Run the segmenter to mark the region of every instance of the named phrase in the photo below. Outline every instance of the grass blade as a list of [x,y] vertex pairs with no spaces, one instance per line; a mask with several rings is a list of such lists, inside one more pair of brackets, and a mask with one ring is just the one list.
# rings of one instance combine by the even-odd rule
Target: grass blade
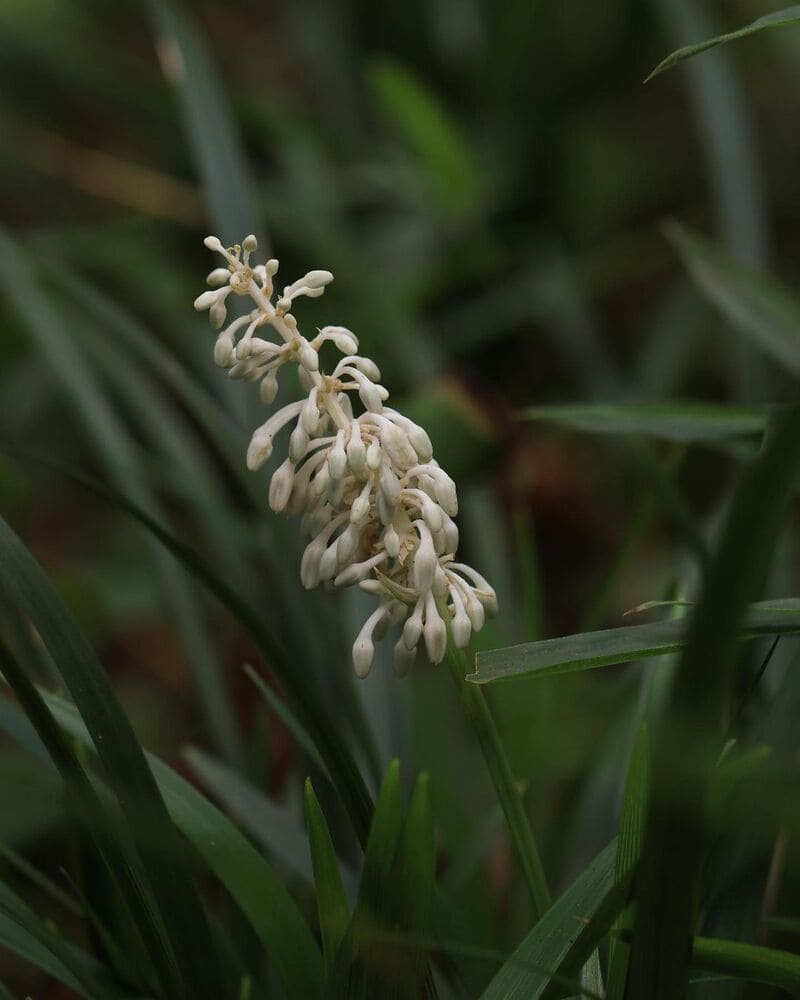
[[[617,847],[616,866],[616,876],[618,881],[638,863],[642,846],[648,789],[649,763],[649,739],[647,727],[643,722],[638,732],[631,755],[625,786]],[[632,928],[633,920],[632,907],[627,907],[615,921],[609,945],[607,1000],[624,1000],[629,956],[629,944],[619,936]]]
[[672,403],[632,403],[614,404],[572,403],[530,407],[520,412],[521,419],[546,422],[593,434],[610,435],[643,435],[680,443],[717,443],[763,433],[767,425],[768,413],[764,408],[750,408],[707,403],[676,402]]
[[306,821],[317,896],[318,916],[326,966],[329,978],[333,970],[337,953],[346,932],[350,918],[349,908],[338,863],[331,839],[329,829],[310,780],[306,779],[304,792]]
[[177,0],[148,0],[147,4],[157,35],[157,46],[165,75],[176,89],[186,130],[198,172],[201,177],[217,233],[227,246],[240,240],[256,226],[260,219],[254,181],[213,60],[197,27]]
[[637,910],[631,955],[628,991],[631,996],[650,995],[655,1000],[677,1000],[685,995],[688,976],[688,950],[685,945],[691,931],[692,903],[703,843],[709,776],[722,744],[721,722],[733,680],[740,632],[750,601],[762,584],[800,468],[800,406],[793,406],[777,422],[759,458],[747,468],[735,493],[717,553],[709,570],[696,613],[691,617],[686,645],[665,704],[664,716],[653,753],[653,775],[637,897]]
[[800,375],[800,307],[788,291],[774,279],[749,268],[718,247],[674,221],[666,227],[667,236],[675,247],[690,275],[701,292],[737,330],[751,338],[763,351],[773,357],[782,367],[795,376]]
[[[193,845],[209,867],[230,893],[250,922],[279,974],[290,996],[318,997],[322,987],[322,958],[305,921],[295,903],[266,861],[240,831],[200,793],[155,755],[146,752],[146,761],[175,825]],[[49,694],[44,697],[58,723],[87,749],[91,749],[90,737],[74,706],[55,695]]]
[[188,747],[183,752],[184,759],[200,783],[252,837],[291,873],[312,884],[312,869],[309,861],[307,837],[300,823],[285,809],[265,795],[240,775],[210,755],[195,747]]
[[369,75],[369,81],[373,96],[386,118],[390,120],[415,154],[433,195],[441,208],[450,215],[460,216],[469,213],[482,201],[483,180],[475,164],[473,155],[456,124],[436,98],[407,68],[393,60],[384,58],[374,64]]
[[740,979],[780,988],[795,996],[800,992],[800,956],[780,950],[733,941],[696,937],[693,942],[691,962],[694,968],[720,973]]
[[712,38],[696,44],[686,46],[674,52],[657,65],[645,81],[645,83],[683,61],[715,47],[745,38],[768,29],[788,26],[800,23],[800,5],[795,5],[761,17],[741,29]]
[[331,721],[327,710],[310,684],[291,661],[282,644],[264,627],[262,614],[223,581],[198,553],[182,542],[139,506],[118,492],[82,474],[66,468],[40,456],[36,456],[38,460],[74,480],[113,506],[123,511],[144,527],[227,609],[248,634],[286,690],[291,706],[301,725],[313,738],[340,795],[360,841],[365,844],[372,814],[373,804],[363,779],[350,751]]
[[539,851],[527,816],[522,798],[486,699],[481,691],[467,682],[465,675],[467,662],[464,652],[455,648],[452,639],[449,633],[446,658],[451,674],[458,690],[463,709],[479,740],[485,761],[505,816],[511,836],[531,897],[537,918],[541,918],[551,904],[551,898]]
[[[475,673],[466,676],[468,681],[479,684],[525,676],[551,676],[647,659],[673,653],[683,649],[693,618],[685,618],[583,633],[477,653]],[[737,635],[743,641],[772,635],[793,634],[800,631],[800,599],[791,598],[781,601],[768,601],[756,603],[751,606]]]
[[200,898],[183,865],[180,842],[128,720],[115,697],[107,677],[86,640],[40,568],[4,520],[0,519],[0,598],[9,609],[33,624],[56,665],[82,716],[104,766],[138,852],[172,946],[186,993],[198,997],[222,997],[226,994]]
[[[61,314],[42,287],[35,268],[25,249],[0,230],[0,254],[3,260],[0,279],[46,361],[52,368],[70,406],[76,413],[109,478],[121,489],[156,514],[160,509],[141,472],[131,440],[115,409],[83,358],[73,345],[74,338],[64,325]],[[241,749],[232,710],[211,643],[206,639],[203,616],[188,581],[158,546],[153,546],[154,561],[164,582],[165,597],[192,665],[200,703],[203,708],[216,744],[227,759],[241,760]]]
[[563,983],[576,975],[614,919],[624,901],[625,883],[615,879],[617,844],[613,841],[601,852],[572,885],[552,906],[504,964],[481,996],[481,1000],[536,1000],[554,998],[563,993]]

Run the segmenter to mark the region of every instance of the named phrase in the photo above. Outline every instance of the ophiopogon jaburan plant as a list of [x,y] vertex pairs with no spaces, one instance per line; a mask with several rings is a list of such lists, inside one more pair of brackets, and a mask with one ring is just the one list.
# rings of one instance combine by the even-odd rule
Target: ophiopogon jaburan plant
[[[219,330],[213,358],[234,379],[258,384],[267,419],[242,439],[211,387],[158,338],[64,264],[0,230],[0,285],[79,414],[111,488],[71,474],[131,516],[159,552],[172,628],[182,636],[203,711],[196,737],[214,748],[182,747],[183,762],[219,807],[161,759],[143,750],[96,654],[30,552],[0,519],[0,668],[9,691],[0,696],[0,731],[55,774],[61,828],[47,831],[59,851],[50,876],[0,840],[0,944],[76,995],[99,1000],[231,1000],[353,998],[676,1000],[724,996],[744,984],[800,996],[797,914],[784,911],[797,861],[797,665],[787,636],[800,632],[800,599],[758,599],[798,484],[800,413],[797,406],[599,403],[535,406],[521,416],[582,431],[636,435],[635,456],[658,483],[626,538],[624,559],[643,541],[642,525],[662,503],[679,520],[702,574],[686,600],[657,601],[672,617],[597,631],[602,613],[575,635],[543,640],[537,624],[505,630],[507,622],[540,602],[525,591],[523,559],[491,560],[503,543],[524,557],[523,531],[494,534],[472,559],[498,589],[459,557],[457,485],[435,459],[448,443],[433,420],[411,421],[394,403],[354,333],[338,325],[302,333],[294,308],[323,294],[333,274],[317,269],[278,290],[276,260],[259,261],[253,236],[230,248],[210,236],[205,246],[223,257],[195,304]],[[798,309],[787,291],[678,225],[667,229],[699,291],[727,322],[782,367],[783,399],[792,399],[800,366]],[[280,690],[248,668],[265,701],[290,732],[296,752],[273,788],[262,731],[233,710],[209,606],[188,597],[215,597],[237,625],[232,653],[240,664],[240,632]],[[680,448],[721,446],[738,485],[716,491],[711,531],[696,518],[673,466]],[[375,690],[394,703],[435,690],[434,711],[412,708],[419,743],[388,739]],[[161,47],[177,87],[195,74],[205,109],[210,77],[190,38]],[[671,56],[659,70],[719,43],[800,19],[797,6]],[[591,706],[551,697],[567,675],[623,663],[638,664],[592,687],[590,677],[571,678]],[[7,817],[26,804],[30,785],[21,756],[9,758]],[[282,565],[285,526],[263,508],[295,518],[306,543],[298,565]],[[453,690],[473,729],[494,787],[480,788],[484,767],[448,714]],[[444,148],[443,189],[459,143],[436,113],[423,118]],[[385,97],[424,110],[424,94],[390,73]],[[514,751],[512,770],[483,691],[496,683],[503,738]],[[533,830],[545,837],[548,876],[570,886],[551,899]],[[132,435],[102,392],[108,387],[137,415]],[[357,680],[323,611],[342,618]],[[677,561],[669,546],[669,572],[652,571],[670,599],[685,581],[666,579]],[[162,29],[176,31],[173,2],[153,4]],[[789,543],[773,578],[797,579]],[[172,493],[169,463],[194,469]],[[170,528],[191,511],[191,544]],[[375,667],[386,652],[393,660],[403,683]],[[252,526],[275,533],[258,549]],[[440,662],[456,688],[437,687]],[[649,437],[677,445],[667,459]],[[525,738],[541,725],[543,751]],[[401,746],[405,769],[385,763]],[[276,451],[267,491],[258,485]],[[206,153],[227,141],[220,127]]]

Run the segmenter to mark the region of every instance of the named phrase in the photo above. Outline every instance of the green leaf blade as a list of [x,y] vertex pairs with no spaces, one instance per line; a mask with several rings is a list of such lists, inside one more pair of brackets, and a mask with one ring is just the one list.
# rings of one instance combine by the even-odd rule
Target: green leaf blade
[[[466,677],[470,682],[480,684],[526,676],[546,677],[612,665],[640,661],[676,652],[683,648],[692,617],[578,634],[477,653],[476,672]],[[788,599],[781,602],[769,601],[752,604],[739,637],[745,640],[772,635],[786,635],[800,632],[800,600]]]
[[481,996],[481,1000],[538,1000],[563,995],[565,982],[576,976],[615,917],[624,899],[624,886],[616,883],[615,874],[617,847],[613,841],[594,860],[563,895],[551,907],[505,963]]
[[656,67],[646,79],[645,83],[687,59],[721,45],[740,40],[766,30],[800,24],[800,5],[793,6],[764,16],[742,28],[695,44],[683,47],[671,54],[660,63]]
[[778,281],[746,266],[724,251],[684,226],[674,222],[667,225],[666,232],[681,258],[689,274],[701,292],[732,325],[794,376],[800,375],[800,305]]
[[307,778],[304,788],[305,813],[317,896],[318,914],[325,961],[329,977],[333,970],[339,947],[345,935],[350,918],[349,908],[339,867],[327,823],[312,786],[311,780]]
[[617,436],[642,435],[673,442],[715,444],[732,439],[762,434],[767,424],[768,412],[762,408],[703,403],[676,402],[672,403],[625,403],[619,404],[573,403],[529,407],[519,413],[520,419],[545,422],[593,434]]

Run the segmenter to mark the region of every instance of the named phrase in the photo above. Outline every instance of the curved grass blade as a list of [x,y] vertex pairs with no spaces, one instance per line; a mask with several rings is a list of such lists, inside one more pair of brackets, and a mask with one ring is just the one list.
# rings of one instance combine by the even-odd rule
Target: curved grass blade
[[446,658],[448,667],[459,694],[464,711],[480,743],[482,752],[506,820],[534,907],[537,918],[541,918],[551,904],[551,897],[537,844],[526,812],[521,793],[515,779],[487,701],[482,692],[468,683],[465,674],[467,660],[463,651],[456,648],[449,632]]
[[800,994],[800,956],[781,950],[732,941],[695,937],[693,941],[691,963],[694,968],[721,973],[734,978],[776,987],[784,990],[794,997]]
[[30,862],[7,844],[0,843],[0,856],[9,866],[18,872],[65,910],[77,917],[82,917],[83,909],[80,903]]
[[443,210],[459,216],[469,213],[482,201],[483,178],[477,168],[472,153],[457,126],[433,94],[406,67],[391,59],[383,58],[374,63],[368,77],[373,96],[386,118],[390,120],[416,155],[433,194]]
[[311,779],[305,781],[304,794],[306,820],[317,898],[319,924],[328,978],[332,974],[339,947],[346,933],[350,918],[349,906],[328,826],[311,784]]
[[742,39],[762,31],[769,29],[800,24],[800,5],[795,5],[764,16],[738,30],[715,37],[693,45],[686,46],[674,52],[657,65],[644,82],[648,82],[658,75],[673,67],[683,61],[717,46]]
[[186,130],[198,172],[201,177],[216,230],[225,244],[233,244],[251,231],[260,219],[254,180],[249,170],[243,147],[211,55],[198,29],[178,0],[148,0],[147,5],[156,33],[157,46],[164,72],[177,93]]
[[631,954],[628,988],[630,996],[649,995],[655,1000],[677,1000],[685,995],[688,977],[688,950],[693,902],[706,827],[709,778],[722,746],[722,722],[735,677],[739,634],[747,616],[748,602],[762,586],[800,468],[800,406],[793,406],[776,422],[758,459],[748,466],[735,493],[716,556],[707,575],[696,613],[691,617],[685,647],[668,694],[653,753],[652,785],[636,902],[637,907]]
[[286,690],[290,703],[302,726],[313,738],[320,754],[325,762],[361,842],[365,843],[372,813],[372,802],[362,776],[349,750],[331,721],[327,710],[309,684],[290,659],[282,645],[265,627],[260,613],[221,579],[200,555],[182,542],[140,507],[121,494],[88,477],[43,458],[42,462],[58,470],[110,504],[126,513],[148,530],[232,615],[248,634]]
[[629,871],[620,882],[615,875],[617,845],[613,841],[594,860],[563,895],[550,908],[500,969],[481,996],[481,1000],[550,1000],[563,994],[563,980],[575,977],[613,921],[623,904]]
[[[479,684],[525,676],[550,676],[648,659],[676,652],[684,647],[693,616],[683,618],[572,635],[490,651],[478,652],[476,656],[476,672],[467,676],[467,680]],[[791,598],[783,601],[766,601],[752,604],[737,635],[741,641],[771,636],[800,633],[800,599]]]
[[742,264],[726,252],[682,225],[672,222],[665,227],[666,235],[676,249],[691,277],[701,292],[737,330],[748,336],[766,353],[792,375],[800,375],[800,306],[790,293],[776,280]]
[[300,823],[283,807],[279,805],[237,773],[215,758],[196,747],[191,746],[184,749],[183,757],[200,784],[250,835],[259,844],[288,871],[302,879],[310,886],[314,880],[309,858],[307,837]]
[[92,956],[62,936],[51,923],[41,920],[31,908],[0,880],[0,944],[58,979],[81,996],[94,1000],[111,1000],[122,995],[122,991],[114,986],[106,969]]
[[[263,858],[244,835],[208,800],[155,755],[145,752],[147,762],[173,821],[235,900],[250,922],[282,977],[289,995],[315,997],[320,995],[323,973],[322,958],[307,925],[294,902]],[[88,750],[92,750],[91,738],[74,705],[53,694],[43,694],[43,698],[61,728]],[[9,704],[0,717],[0,726],[29,750],[37,753],[28,733],[14,725],[14,714]]]
[[200,381],[192,376],[173,352],[167,347],[142,323],[100,290],[73,272],[59,259],[43,256],[39,261],[50,279],[84,310],[91,319],[114,335],[114,340],[124,342],[125,348],[146,364],[152,373],[164,378],[176,397],[213,443],[220,457],[245,494],[257,499],[261,496],[253,476],[247,473],[244,456],[247,441],[233,420]]
[[546,422],[593,434],[610,435],[643,435],[680,443],[706,443],[713,444],[743,437],[761,435],[767,426],[768,413],[765,408],[745,407],[707,403],[676,402],[672,403],[622,403],[618,404],[572,403],[529,407],[519,413],[520,419]]
[[0,522],[0,597],[8,608],[33,624],[56,665],[85,722],[123,814],[169,938],[186,992],[197,997],[224,997],[226,993],[200,898],[181,860],[183,856],[177,832],[173,826],[129,722],[116,699],[107,676],[88,643],[35,560],[1,517]]
[[333,783],[327,767],[314,741],[299,719],[254,668],[248,664],[244,664],[243,669],[249,680],[255,685],[261,696],[267,704],[278,716],[294,737],[298,744],[319,769],[326,778]]
[[[68,404],[74,409],[107,474],[117,486],[149,510],[158,513],[159,507],[140,471],[131,440],[116,411],[79,352],[74,349],[73,338],[63,324],[62,315],[41,287],[33,263],[22,246],[0,230],[0,253],[3,259],[0,280],[64,390]],[[153,546],[153,558],[164,583],[165,595],[191,663],[200,701],[216,744],[227,758],[234,761],[241,759],[241,747],[230,703],[211,644],[206,638],[203,616],[188,582],[180,571],[158,546]]]
[[[0,946],[60,981],[77,995],[97,1000],[106,996],[101,990],[95,990],[78,976],[54,954],[53,945],[49,937],[44,940],[7,914],[1,898],[0,901]],[[10,993],[3,993],[0,988],[0,995],[11,997]]]
[[[112,906],[115,889],[119,894],[121,906],[128,909],[134,932],[138,932],[152,962],[152,968],[164,990],[178,991],[182,988],[173,950],[167,937],[154,894],[134,852],[115,833],[115,820],[103,806],[77,758],[28,675],[4,642],[0,642],[0,668],[6,681],[12,688],[27,718],[3,700],[4,713],[0,724],[10,736],[57,770],[65,783],[67,795],[66,803],[74,821],[85,831],[109,875],[108,894]],[[28,667],[33,659],[28,634],[19,630],[16,636],[17,643],[25,652]]]

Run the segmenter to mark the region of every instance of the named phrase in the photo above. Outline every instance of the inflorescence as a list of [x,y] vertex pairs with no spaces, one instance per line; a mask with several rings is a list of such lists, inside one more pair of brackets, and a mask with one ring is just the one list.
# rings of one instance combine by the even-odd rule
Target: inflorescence
[[[412,667],[421,640],[429,661],[439,664],[446,652],[448,618],[455,646],[463,648],[497,608],[496,594],[484,578],[469,566],[455,561],[459,533],[453,520],[458,508],[455,483],[433,458],[431,443],[425,430],[385,403],[389,396],[374,361],[359,355],[357,336],[342,326],[325,326],[310,341],[301,334],[291,311],[296,298],[321,296],[334,276],[327,270],[313,270],[286,287],[273,303],[273,284],[279,265],[274,258],[259,266],[250,261],[258,243],[252,235],[228,249],[215,237],[206,237],[205,247],[224,256],[226,266],[213,269],[206,280],[210,288],[194,301],[195,310],[208,310],[211,324],[219,330],[213,360],[233,378],[260,383],[260,397],[267,406],[276,399],[279,370],[289,362],[296,364],[305,398],[282,407],[255,431],[247,452],[247,467],[256,471],[271,457],[275,435],[291,425],[287,457],[272,475],[268,501],[274,511],[302,517],[302,530],[309,539],[300,564],[303,586],[337,589],[356,584],[379,599],[378,606],[365,622],[353,645],[353,665],[359,678],[368,675],[374,656],[374,643],[394,624],[402,627],[394,649],[395,670],[402,676]],[[254,308],[225,327],[229,294],[249,297]],[[320,349],[329,341],[343,355],[329,375],[320,368]],[[265,338],[274,331],[279,343]]]

